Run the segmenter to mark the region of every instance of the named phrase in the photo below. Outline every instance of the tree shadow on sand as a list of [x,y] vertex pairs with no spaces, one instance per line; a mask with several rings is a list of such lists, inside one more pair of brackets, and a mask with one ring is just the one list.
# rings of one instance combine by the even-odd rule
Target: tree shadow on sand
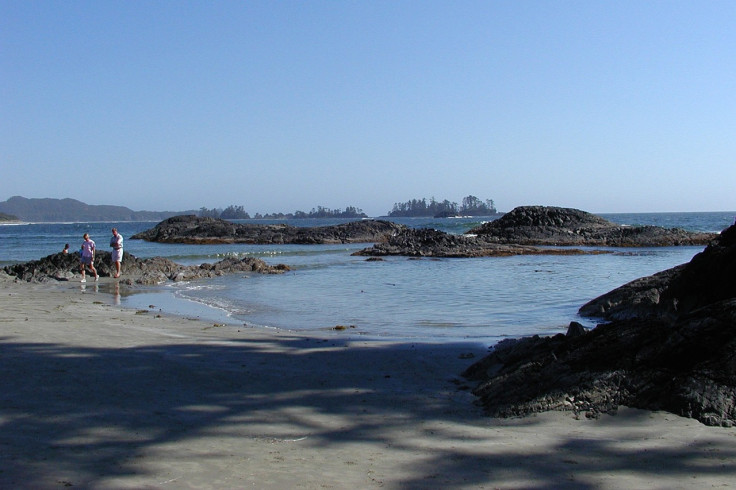
[[[341,341],[280,337],[261,341],[222,340],[199,344],[155,345],[130,348],[79,348],[50,344],[21,344],[6,338],[0,344],[0,487],[48,488],[51,484],[95,487],[112,478],[141,477],[142,467],[132,463],[158,448],[216,434],[240,433],[255,440],[298,441],[318,449],[371,443],[388,452],[401,450],[423,454],[411,460],[411,468],[403,468],[400,480],[375,478],[373,484],[405,488],[484,486],[510,474],[522,475],[542,487],[593,488],[570,475],[612,474],[622,470],[654,478],[661,472],[689,477],[694,474],[736,476],[736,448],[718,448],[718,464],[704,464],[702,456],[694,457],[693,446],[643,450],[621,449],[620,442],[638,437],[621,433],[616,441],[589,440],[582,434],[570,434],[559,440],[554,450],[517,448],[471,404],[472,397],[445,378],[442,383],[425,383],[439,357],[457,359],[457,353],[471,348],[461,344],[441,346],[399,345],[376,347],[344,346]],[[399,438],[394,435],[411,424],[433,432],[434,447],[421,447],[416,440]],[[512,425],[533,429],[540,420],[533,417],[515,420]],[[467,431],[442,430],[442,423],[465,423]],[[666,468],[651,464],[666,455]],[[391,366],[385,373],[367,366]],[[325,367],[316,371],[304,368],[313,365]],[[488,449],[503,444],[503,451]],[[75,481],[68,481],[64,475],[74,475]]]

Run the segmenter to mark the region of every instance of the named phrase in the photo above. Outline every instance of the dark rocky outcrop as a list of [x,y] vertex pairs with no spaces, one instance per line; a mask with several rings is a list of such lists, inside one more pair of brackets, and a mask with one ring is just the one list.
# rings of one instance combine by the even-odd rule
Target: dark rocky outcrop
[[449,234],[441,231],[430,229],[413,229],[407,228],[387,237],[382,241],[352,254],[359,256],[388,256],[393,255],[415,257],[478,257],[524,255],[569,255],[607,252],[591,250],[586,251],[571,248],[561,249],[545,248],[513,244],[503,244],[487,241],[482,237]]
[[676,310],[674,305],[663,300],[662,294],[674,277],[679,274],[686,265],[681,265],[652,275],[639,278],[588,302],[579,309],[579,315],[586,317],[594,317],[609,320],[625,320],[639,318],[672,319],[675,315]]
[[527,245],[566,246],[652,247],[667,246],[704,245],[715,238],[717,234],[692,232],[677,228],[672,229],[654,226],[621,226],[589,213],[580,210],[567,208],[538,206],[523,206],[514,209],[497,220],[485,223],[478,227],[471,229],[467,233],[484,237],[488,241],[496,243],[509,243]]
[[[183,266],[162,257],[140,259],[125,251],[122,263],[122,283],[148,285],[159,284],[169,281],[182,281],[213,277],[225,274],[248,272],[271,274],[284,272],[290,269],[282,264],[271,266],[256,258],[227,258],[213,264],[206,263],[198,266]],[[79,253],[69,254],[57,253],[38,260],[4,267],[3,271],[17,280],[38,283],[56,281],[66,281],[80,277]],[[110,277],[115,273],[111,263],[111,253],[106,251],[96,251],[94,265],[100,277]]]
[[548,410],[568,410],[593,416],[602,412],[613,412],[620,405],[653,410],[663,410],[694,418],[708,425],[732,426],[736,421],[736,226],[732,226],[689,263],[631,283],[582,307],[581,313],[618,319],[580,335],[580,328],[571,328],[565,336],[533,337],[504,341],[495,346],[491,354],[469,368],[463,375],[479,382],[474,392],[488,413],[497,416],[519,415]]
[[362,220],[338,225],[315,227],[297,227],[285,224],[262,225],[258,224],[240,224],[220,219],[188,215],[174,217],[164,220],[153,228],[132,236],[131,239],[141,239],[154,242],[171,243],[204,244],[238,243],[255,244],[328,244],[376,242],[385,236],[403,230],[403,226],[391,222],[378,220]]
[[654,319],[671,319],[718,301],[736,297],[736,227],[732,226],[722,232],[718,238],[702,252],[696,255],[688,264],[680,265],[662,272],[630,282],[583,305],[578,312],[583,316],[594,317],[610,320],[622,320],[631,318]]

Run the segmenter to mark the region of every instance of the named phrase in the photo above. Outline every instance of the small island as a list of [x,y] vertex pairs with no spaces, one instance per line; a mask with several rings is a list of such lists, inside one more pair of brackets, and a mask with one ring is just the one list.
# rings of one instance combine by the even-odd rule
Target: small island
[[498,214],[493,200],[489,199],[484,202],[475,196],[470,195],[463,198],[461,204],[447,200],[438,201],[433,197],[428,200],[426,198],[418,199],[414,199],[401,203],[395,203],[392,209],[387,216],[390,217],[427,217],[444,218],[466,216],[492,216]]
[[546,206],[520,206],[500,218],[469,230],[466,234],[475,235],[489,243],[531,245],[542,246],[593,246],[616,247],[648,247],[705,245],[718,236],[716,234],[692,232],[676,228],[666,228],[655,226],[621,226],[590,213],[576,209]]
[[391,222],[379,220],[361,220],[337,225],[314,227],[298,227],[285,224],[252,224],[236,223],[221,219],[188,215],[172,217],[161,222],[153,228],[134,235],[130,238],[163,243],[212,244],[242,243],[247,244],[328,244],[367,243],[379,241],[385,237],[403,230],[406,227]]

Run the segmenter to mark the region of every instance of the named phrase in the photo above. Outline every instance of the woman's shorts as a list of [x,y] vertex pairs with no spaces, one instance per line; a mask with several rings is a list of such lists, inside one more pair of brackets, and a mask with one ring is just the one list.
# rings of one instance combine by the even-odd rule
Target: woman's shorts
[[82,256],[81,259],[82,264],[87,265],[91,265],[93,261],[93,257],[91,256]]

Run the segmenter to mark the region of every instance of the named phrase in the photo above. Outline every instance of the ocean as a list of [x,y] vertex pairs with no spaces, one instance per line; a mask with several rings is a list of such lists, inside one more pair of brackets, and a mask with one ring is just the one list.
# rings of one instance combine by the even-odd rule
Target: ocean
[[[270,264],[287,263],[293,270],[282,275],[239,274],[155,287],[130,287],[122,285],[115,291],[110,283],[83,286],[75,281],[58,285],[84,294],[98,294],[101,301],[136,309],[147,309],[210,321],[226,328],[269,328],[325,335],[414,342],[467,342],[491,345],[504,338],[565,332],[571,320],[593,327],[596,321],[578,317],[577,309],[588,301],[629,281],[687,262],[704,247],[682,247],[609,249],[611,254],[575,256],[531,256],[441,259],[393,257],[375,263],[350,254],[369,245],[177,245],[152,243],[128,239],[131,235],[155,226],[156,222],[104,223],[51,223],[0,225],[0,266],[37,259],[61,251],[66,242],[76,251],[87,232],[100,248],[107,250],[112,226],[117,227],[125,239],[125,250],[141,258],[161,256],[185,265],[214,262],[228,256],[259,258]],[[623,225],[656,225],[698,231],[719,232],[734,223],[734,212],[662,213],[600,214],[604,218]],[[459,234],[491,218],[391,218],[412,227],[428,227]],[[321,226],[350,220],[287,220],[295,226]],[[278,221],[248,220],[248,222],[274,223]]]

